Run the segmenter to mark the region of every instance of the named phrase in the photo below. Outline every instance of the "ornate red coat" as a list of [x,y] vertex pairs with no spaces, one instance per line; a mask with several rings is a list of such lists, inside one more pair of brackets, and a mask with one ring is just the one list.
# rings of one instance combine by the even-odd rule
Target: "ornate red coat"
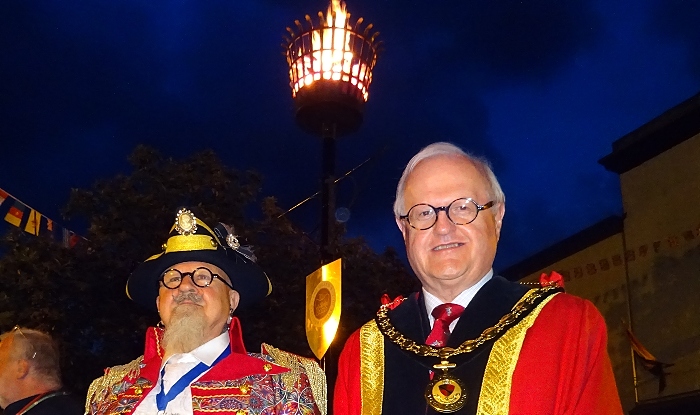
[[[451,357],[450,361],[458,365],[451,372],[464,383],[467,403],[457,414],[578,415],[603,414],[623,414],[606,347],[607,335],[603,318],[591,302],[563,293],[556,293],[543,299],[515,324],[472,352]],[[433,364],[438,363],[437,358],[421,357],[402,349],[380,333],[375,322],[371,321],[350,336],[340,356],[338,375],[334,396],[334,415],[404,414],[437,414],[427,403],[424,396]],[[477,338],[486,329],[495,325],[513,306],[532,292],[523,286],[495,276],[477,294],[465,310],[450,337],[447,346],[455,348],[467,340]],[[424,343],[430,329],[421,294],[416,293],[388,313],[390,321],[399,332],[418,343]]]
[[[263,344],[261,354],[246,353],[242,340],[239,322],[235,318],[229,328],[231,354],[215,365],[190,385],[193,400],[192,405],[194,415],[210,413],[243,415],[243,414],[325,415],[325,376],[314,360],[300,357]],[[126,365],[106,369],[104,376],[93,381],[89,389],[86,404],[86,414],[131,414],[158,381],[163,353],[160,343],[163,332],[160,328],[148,328],[144,355]]]

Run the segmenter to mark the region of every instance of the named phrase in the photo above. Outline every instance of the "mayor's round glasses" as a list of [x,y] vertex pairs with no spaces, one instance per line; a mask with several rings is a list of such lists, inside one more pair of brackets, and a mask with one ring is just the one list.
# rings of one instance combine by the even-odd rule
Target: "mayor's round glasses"
[[443,210],[451,222],[457,225],[464,225],[473,222],[477,217],[479,212],[490,208],[494,206],[495,202],[491,201],[481,206],[471,198],[460,198],[455,200],[446,206],[436,207],[426,203],[417,204],[410,208],[406,215],[398,216],[402,220],[406,220],[411,227],[420,230],[426,230],[434,226],[437,221],[438,213]]

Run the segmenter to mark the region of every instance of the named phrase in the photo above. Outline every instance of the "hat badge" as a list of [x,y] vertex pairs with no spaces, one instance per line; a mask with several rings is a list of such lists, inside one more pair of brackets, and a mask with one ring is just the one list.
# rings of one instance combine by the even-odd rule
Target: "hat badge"
[[175,221],[175,230],[181,235],[187,236],[195,233],[197,229],[197,224],[195,215],[188,209],[183,208],[178,211]]
[[236,235],[229,233],[226,237],[226,242],[228,246],[235,250],[236,250],[241,246],[239,241]]

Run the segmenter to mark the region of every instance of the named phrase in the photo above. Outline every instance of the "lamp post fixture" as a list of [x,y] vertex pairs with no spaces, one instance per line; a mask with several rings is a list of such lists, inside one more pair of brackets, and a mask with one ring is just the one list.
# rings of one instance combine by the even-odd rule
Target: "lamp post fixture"
[[287,31],[291,37],[285,37],[284,49],[289,69],[290,85],[296,108],[296,121],[302,130],[322,138],[323,144],[322,166],[321,263],[326,264],[333,260],[333,224],[334,196],[333,192],[335,161],[335,138],[357,131],[362,123],[364,106],[368,98],[368,91],[377,57],[377,47],[379,43],[375,42],[379,32],[370,33],[373,25],[369,24],[362,29],[363,18],[357,19],[353,25],[343,3],[339,0],[332,0],[326,15],[319,11],[317,24],[306,14],[305,23],[295,20],[295,30],[287,26]]

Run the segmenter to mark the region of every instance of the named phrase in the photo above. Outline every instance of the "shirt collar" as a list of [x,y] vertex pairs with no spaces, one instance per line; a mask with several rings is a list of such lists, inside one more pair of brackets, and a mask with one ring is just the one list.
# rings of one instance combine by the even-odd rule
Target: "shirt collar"
[[227,331],[192,351],[192,355],[199,360],[210,366],[229,345],[229,336]]
[[[175,354],[168,359],[168,362],[202,362],[209,366],[217,359],[225,349],[229,347],[230,342],[228,330],[220,335],[198,347],[189,353]],[[163,362],[164,366],[167,362]]]
[[[451,303],[462,305],[465,309],[473,298],[483,285],[484,285],[493,277],[493,269],[490,269],[488,273],[474,285],[461,292]],[[422,288],[426,310],[432,326],[434,319],[431,313],[434,308],[444,303],[434,295]]]

